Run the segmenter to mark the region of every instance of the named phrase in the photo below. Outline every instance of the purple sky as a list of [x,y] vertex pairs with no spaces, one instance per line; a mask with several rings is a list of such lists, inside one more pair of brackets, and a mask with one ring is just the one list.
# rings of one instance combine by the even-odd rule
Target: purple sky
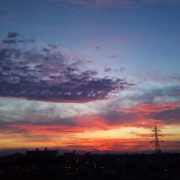
[[[166,151],[179,151],[180,131],[180,48],[180,0],[64,0],[34,0],[30,1],[16,0],[16,4],[13,0],[0,0],[0,108],[1,150],[21,148],[42,148],[46,147],[55,148],[86,150],[109,150],[121,152],[135,152],[153,150],[153,146],[149,144],[151,131],[155,125],[162,130],[166,144],[162,144],[162,149]],[[116,144],[124,144],[121,148]]]

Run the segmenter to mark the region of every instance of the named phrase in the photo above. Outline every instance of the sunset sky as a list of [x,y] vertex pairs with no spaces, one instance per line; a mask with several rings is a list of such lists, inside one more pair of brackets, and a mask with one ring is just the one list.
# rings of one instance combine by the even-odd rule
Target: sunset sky
[[122,152],[123,153],[154,151],[154,144],[150,143],[153,139],[151,130],[156,126],[160,129],[163,136],[159,137],[164,142],[160,143],[161,151],[180,152],[180,0],[33,0],[29,1],[21,0],[0,0],[0,139],[0,151],[11,149],[55,148],[69,150]]

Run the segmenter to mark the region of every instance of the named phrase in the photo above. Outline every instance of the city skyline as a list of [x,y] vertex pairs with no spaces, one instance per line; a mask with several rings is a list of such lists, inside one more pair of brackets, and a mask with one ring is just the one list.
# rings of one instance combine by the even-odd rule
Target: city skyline
[[166,142],[159,144],[163,152],[180,152],[180,74],[179,70],[180,64],[180,25],[179,21],[180,15],[180,0],[173,0],[95,0],[42,0],[26,2],[19,0],[15,2],[11,0],[0,0],[0,135],[0,151],[11,149],[17,149],[54,148],[70,150],[89,151],[134,152],[154,151],[154,146],[150,143],[153,139],[151,130],[156,126],[163,131],[161,140]]

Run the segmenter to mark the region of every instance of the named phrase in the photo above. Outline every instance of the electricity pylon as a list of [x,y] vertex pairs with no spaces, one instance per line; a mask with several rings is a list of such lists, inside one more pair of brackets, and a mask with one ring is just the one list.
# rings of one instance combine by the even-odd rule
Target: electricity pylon
[[150,142],[155,144],[155,153],[157,154],[161,153],[160,147],[160,143],[158,142],[165,142],[163,141],[159,141],[159,138],[158,137],[163,135],[159,135],[159,132],[162,130],[157,129],[156,125],[155,125],[153,130],[152,130],[154,133],[154,135],[153,135],[155,139],[152,141]]

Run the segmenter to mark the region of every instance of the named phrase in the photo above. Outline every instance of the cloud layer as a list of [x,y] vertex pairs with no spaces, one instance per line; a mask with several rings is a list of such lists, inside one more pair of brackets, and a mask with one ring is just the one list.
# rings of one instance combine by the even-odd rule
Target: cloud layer
[[[109,98],[113,94],[131,87],[133,84],[129,83],[122,79],[106,77],[102,78],[98,77],[98,71],[86,68],[89,62],[79,55],[68,54],[64,48],[58,45],[52,44],[41,47],[36,47],[38,43],[33,39],[28,39],[21,36],[16,32],[9,32],[6,39],[3,40],[0,46],[0,68],[0,96],[5,97],[24,98],[32,100],[59,102],[84,102]],[[27,46],[31,46],[31,48],[27,48]]]

